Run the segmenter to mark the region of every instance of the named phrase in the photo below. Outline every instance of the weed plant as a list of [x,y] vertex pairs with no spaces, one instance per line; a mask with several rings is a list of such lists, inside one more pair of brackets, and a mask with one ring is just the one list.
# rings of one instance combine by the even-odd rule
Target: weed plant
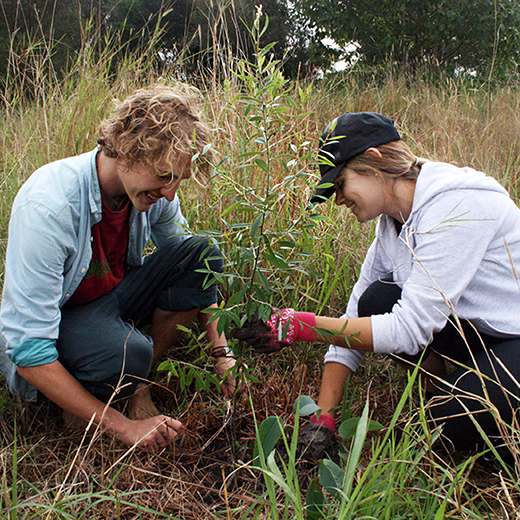
[[[369,355],[350,383],[349,399],[344,404],[341,459],[322,461],[318,469],[306,466],[296,453],[297,432],[318,392],[324,347],[299,346],[264,360],[237,345],[246,381],[242,392],[232,402],[224,401],[213,383],[198,331],[189,331],[154,378],[154,398],[164,412],[185,422],[188,433],[182,440],[157,455],[128,449],[91,429],[76,434],[64,429],[59,412],[51,403],[26,404],[13,401],[3,381],[0,387],[0,516],[11,519],[121,518],[244,519],[310,518],[510,518],[518,508],[519,482],[512,467],[484,463],[480,457],[451,457],[432,449],[436,436],[426,426],[423,406],[415,407],[417,373],[408,376],[388,360]],[[225,331],[249,315],[266,316],[272,307],[292,307],[333,315],[341,314],[373,234],[373,224],[358,225],[351,215],[329,203],[309,212],[307,202],[316,181],[316,145],[323,126],[344,111],[373,110],[392,116],[417,155],[473,166],[497,177],[518,199],[519,95],[514,86],[494,90],[459,80],[415,81],[393,74],[381,78],[352,70],[331,80],[287,82],[279,65],[258,43],[267,21],[259,12],[250,34],[256,48],[254,60],[228,60],[229,73],[222,80],[190,78],[198,87],[206,115],[214,127],[214,146],[219,156],[210,184],[203,190],[194,182],[181,188],[182,208],[194,231],[215,237],[226,257],[226,269],[218,281],[222,304],[217,313]],[[65,76],[53,75],[49,60],[53,52],[41,53],[43,42],[32,42],[26,55],[33,73],[29,76],[14,64],[3,86],[0,131],[0,261],[5,253],[10,206],[19,187],[36,168],[52,160],[88,151],[95,146],[96,126],[109,110],[111,100],[159,81],[174,85],[183,77],[182,65],[156,67],[153,41],[137,55],[122,53],[116,37],[108,37],[93,48],[87,44]],[[504,431],[514,447],[518,431]],[[394,434],[397,422],[404,433],[399,441]]]

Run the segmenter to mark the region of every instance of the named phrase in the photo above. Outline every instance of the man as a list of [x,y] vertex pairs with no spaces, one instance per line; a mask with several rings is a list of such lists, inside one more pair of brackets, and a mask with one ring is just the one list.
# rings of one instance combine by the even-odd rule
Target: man
[[[223,390],[228,397],[236,389],[231,369],[235,362],[226,346],[226,337],[217,333],[217,322],[202,310],[215,306],[217,297],[211,274],[222,270],[222,261],[217,247],[205,238],[190,236],[176,193],[181,181],[192,176],[192,166],[201,176],[209,171],[208,130],[195,109],[193,98],[179,90],[162,86],[136,92],[118,105],[112,116],[101,124],[95,151],[45,165],[34,173],[19,191],[12,208],[5,268],[5,279],[0,316],[4,351],[2,362],[12,392],[25,399],[36,400],[37,390],[59,405],[68,417],[83,421],[92,420],[128,446],[136,444],[153,450],[164,447],[184,430],[181,422],[160,414],[151,401],[148,387],[142,383],[154,363],[167,352],[179,335],[178,325],[186,326],[197,317],[205,331],[217,373],[224,379]],[[130,397],[128,418],[109,404],[124,397]],[[145,336],[134,326],[152,315],[149,336]],[[151,238],[157,249],[153,254],[142,256]]]

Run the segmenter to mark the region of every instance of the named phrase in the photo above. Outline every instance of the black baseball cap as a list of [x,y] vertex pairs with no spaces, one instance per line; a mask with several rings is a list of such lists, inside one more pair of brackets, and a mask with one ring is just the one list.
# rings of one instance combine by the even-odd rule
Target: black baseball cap
[[312,203],[324,202],[334,194],[335,190],[333,186],[320,188],[321,185],[333,183],[340,172],[348,161],[372,147],[377,147],[384,144],[401,139],[392,119],[374,112],[361,112],[357,113],[346,113],[333,120],[324,130],[319,142],[319,167],[321,178],[310,201]]

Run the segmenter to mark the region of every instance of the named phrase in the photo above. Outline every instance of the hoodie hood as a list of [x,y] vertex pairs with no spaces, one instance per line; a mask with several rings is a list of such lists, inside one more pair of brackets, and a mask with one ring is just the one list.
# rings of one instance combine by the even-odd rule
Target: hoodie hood
[[435,162],[427,162],[422,166],[420,175],[417,180],[412,208],[411,215],[418,211],[434,197],[448,191],[465,189],[490,191],[497,192],[509,197],[508,192],[501,186],[497,180],[481,172],[468,167],[460,168],[451,164]]

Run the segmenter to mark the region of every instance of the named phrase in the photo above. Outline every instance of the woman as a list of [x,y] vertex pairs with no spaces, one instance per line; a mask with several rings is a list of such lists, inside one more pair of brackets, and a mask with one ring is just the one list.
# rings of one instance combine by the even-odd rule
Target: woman
[[[357,368],[365,351],[390,354],[413,368],[420,362],[427,375],[425,388],[432,425],[442,426],[442,435],[456,450],[469,450],[486,446],[474,422],[477,421],[496,446],[504,443],[494,416],[487,411],[491,405],[506,425],[513,423],[514,411],[519,407],[520,355],[520,289],[516,266],[520,266],[520,211],[496,180],[472,169],[418,159],[402,140],[391,119],[377,113],[345,113],[327,126],[320,140],[321,180],[311,201],[318,204],[336,194],[336,204],[348,207],[361,223],[379,217],[375,239],[368,251],[344,314],[341,318],[319,317],[286,309],[273,314],[269,322],[248,324],[235,334],[263,352],[270,352],[300,340],[332,343],[325,357],[325,365],[318,403],[323,413],[311,419],[311,429],[334,430],[337,409],[342,399],[347,376]],[[445,365],[447,358],[458,366],[448,375]]]

